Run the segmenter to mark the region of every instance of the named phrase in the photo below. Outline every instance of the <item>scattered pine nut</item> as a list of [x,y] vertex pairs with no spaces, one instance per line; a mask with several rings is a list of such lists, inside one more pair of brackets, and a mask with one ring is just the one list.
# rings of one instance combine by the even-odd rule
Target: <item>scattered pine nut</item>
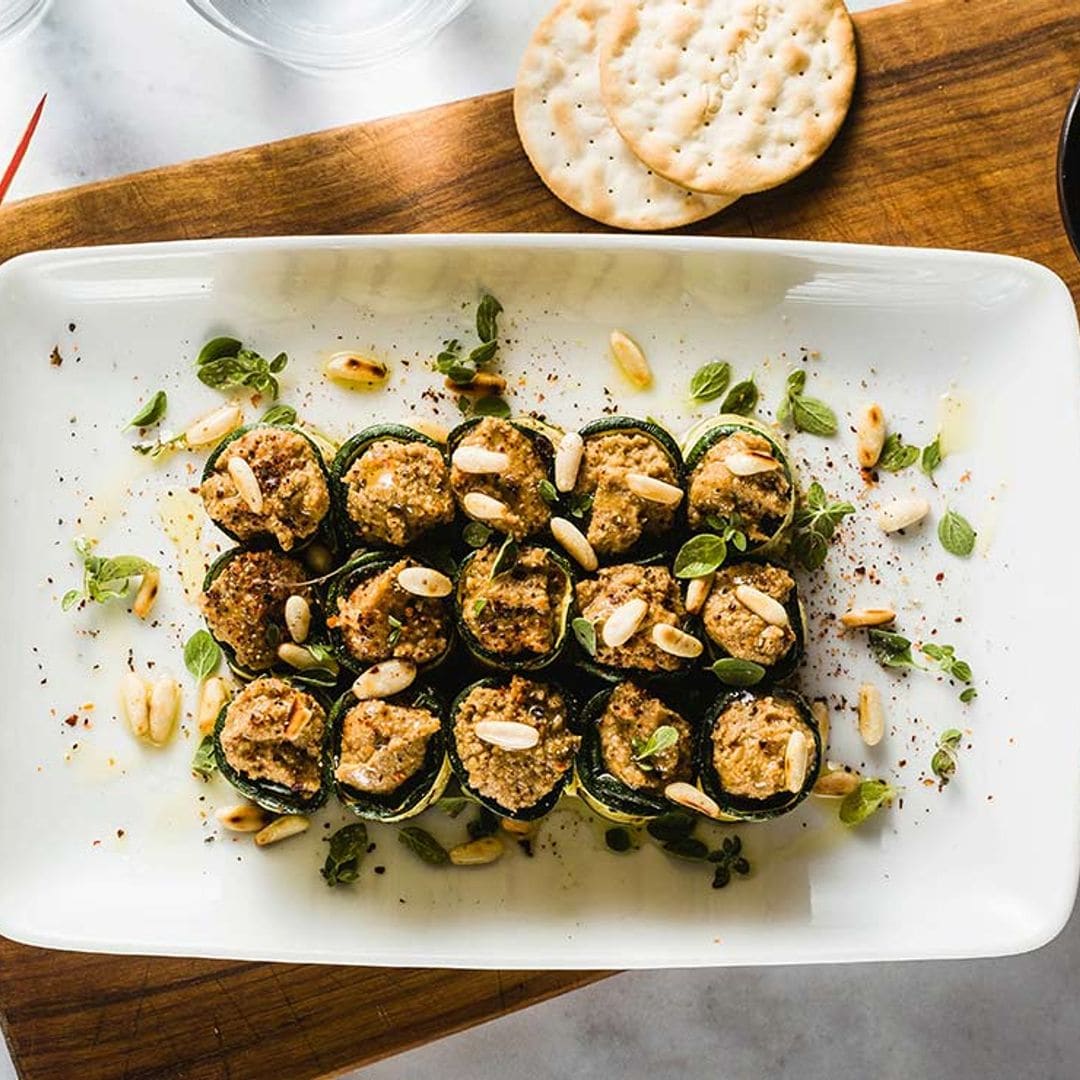
[[350,352],[339,352],[331,356],[326,365],[325,372],[328,377],[336,381],[357,385],[372,387],[379,385],[387,380],[389,373],[388,364],[374,358]]
[[790,625],[790,619],[787,611],[782,604],[773,597],[762,591],[752,586],[740,584],[734,590],[737,601],[770,625],[785,627]]
[[496,861],[504,854],[505,848],[499,837],[491,836],[482,838],[458,845],[450,849],[449,854],[451,863],[458,866],[465,866],[484,865]]
[[121,710],[132,733],[139,738],[146,738],[149,734],[149,704],[150,690],[146,681],[133,672],[127,671],[119,683],[119,691]]
[[156,569],[149,569],[142,576],[141,582],[132,607],[133,613],[139,618],[145,620],[149,615],[156,601],[160,586],[160,572]]
[[242,424],[243,418],[242,408],[235,404],[226,404],[214,410],[193,422],[184,432],[184,439],[187,446],[193,448],[215,444]]
[[801,730],[796,729],[791,732],[785,748],[784,770],[785,778],[785,787],[790,793],[797,794],[801,791],[806,778],[810,755],[810,741]]
[[677,486],[643,474],[630,472],[625,475],[626,486],[634,495],[642,499],[668,507],[677,506],[682,500],[684,492]]
[[861,780],[860,774],[840,768],[828,771],[821,774],[812,789],[812,795],[829,798],[842,798],[849,794],[857,788]]
[[253,804],[238,804],[217,809],[215,815],[222,826],[232,832],[252,833],[261,831],[271,820],[270,814],[262,808]]
[[579,433],[570,431],[563,436],[556,450],[554,469],[556,489],[560,492],[571,492],[575,486],[584,454],[584,441]]
[[701,655],[704,647],[701,641],[697,638],[668,623],[657,623],[652,626],[651,637],[654,644],[663,651],[671,655],[681,658],[692,659]]
[[707,817],[716,819],[720,817],[720,808],[714,800],[694,785],[684,782],[674,782],[666,786],[664,790],[665,797],[670,801]]
[[197,724],[199,733],[205,735],[212,732],[222,708],[230,698],[230,692],[227,682],[221,676],[211,676],[203,682],[199,692],[197,711]]
[[914,497],[897,499],[882,506],[878,513],[878,523],[883,532],[890,533],[898,531],[916,524],[924,519],[930,513],[930,505],[925,499]]
[[589,572],[595,571],[598,566],[598,558],[590,543],[580,529],[566,518],[556,516],[551,518],[550,527],[553,537],[568,554],[584,569]]
[[474,725],[474,732],[481,741],[508,751],[519,751],[531,749],[538,744],[540,734],[538,729],[530,725],[512,721],[490,720],[481,720]]
[[753,476],[780,469],[780,462],[768,454],[750,451],[748,452],[735,452],[724,458],[723,464],[732,475],[743,477]]
[[281,661],[298,670],[308,670],[322,666],[321,662],[315,657],[309,649],[294,642],[283,642],[277,647],[276,655]]
[[176,680],[168,676],[163,676],[154,682],[150,690],[149,709],[149,738],[155,745],[162,746],[169,741],[173,733],[180,709],[181,697],[180,686]]
[[444,380],[444,384],[446,388],[455,392],[480,396],[493,396],[500,395],[505,391],[507,383],[504,377],[496,373],[479,371],[474,376],[468,383],[459,383],[448,377]]
[[885,722],[884,709],[880,692],[875,685],[867,683],[860,686],[858,701],[858,726],[860,735],[867,746],[876,746],[883,739]]
[[686,594],[685,607],[688,613],[696,614],[702,610],[712,589],[715,578],[715,571],[702,577],[691,579],[688,584]]
[[453,590],[453,583],[450,578],[438,571],[427,567],[414,566],[405,568],[397,575],[397,584],[405,591],[422,598],[440,598],[448,596]]
[[355,696],[361,700],[381,699],[390,697],[407,689],[415,680],[417,673],[416,665],[409,661],[400,659],[388,659],[370,667],[354,681],[352,689]]
[[254,841],[257,846],[266,846],[305,832],[310,826],[310,819],[303,815],[297,814],[291,814],[278,817],[260,829],[254,836]]
[[249,462],[238,454],[234,453],[229,456],[227,464],[227,470],[236,488],[237,492],[250,511],[255,514],[262,514],[264,505],[263,494],[257,477]]
[[510,818],[503,818],[500,823],[500,826],[503,831],[515,837],[528,837],[534,834],[538,828],[538,823],[534,821],[520,821]]
[[873,468],[880,458],[886,435],[886,425],[884,413],[879,405],[875,403],[868,405],[859,418],[856,425],[857,455],[860,466],[864,468]]
[[810,711],[817,725],[823,749],[827,749],[831,727],[830,712],[827,699],[819,697],[812,700],[810,704]]
[[307,639],[310,631],[311,617],[311,608],[309,602],[303,595],[293,594],[286,601],[284,611],[286,626],[293,642],[297,644],[303,644]]
[[505,452],[491,450],[481,446],[465,444],[456,448],[451,459],[452,466],[462,472],[474,475],[501,475],[509,468],[509,457]]
[[890,608],[864,608],[862,609],[850,609],[841,616],[841,621],[844,626],[849,628],[870,627],[886,625],[894,621],[897,614]]
[[509,508],[499,500],[480,492],[470,491],[463,496],[462,503],[462,508],[468,516],[483,522],[494,522],[504,518],[509,514]]
[[624,644],[638,631],[648,612],[648,604],[642,598],[633,598],[618,606],[604,621],[601,634],[604,644],[611,648],[617,648]]
[[609,342],[611,353],[617,365],[634,387],[640,390],[647,389],[652,383],[652,371],[640,346],[623,331],[615,330],[610,335]]

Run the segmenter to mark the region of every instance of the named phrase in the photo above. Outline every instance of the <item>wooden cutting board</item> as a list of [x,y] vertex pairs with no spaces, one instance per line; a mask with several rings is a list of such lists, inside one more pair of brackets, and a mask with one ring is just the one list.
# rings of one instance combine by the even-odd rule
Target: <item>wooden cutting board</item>
[[[857,16],[861,73],[851,116],[832,150],[807,174],[777,191],[747,198],[692,232],[969,248],[1012,253],[1044,262],[1062,276],[1080,299],[1080,270],[1061,228],[1055,193],[1055,144],[1068,100],[1080,71],[1080,5],[1051,0],[912,0]],[[33,949],[0,940],[0,1020],[21,1075],[34,1078],[175,1077],[314,1077],[366,1062],[583,984],[599,974],[409,971],[78,955]],[[508,93],[499,93],[399,118],[324,132],[32,199],[0,209],[0,260],[37,248],[212,236],[357,232],[594,230],[598,227],[561,206],[537,180],[516,142]]]

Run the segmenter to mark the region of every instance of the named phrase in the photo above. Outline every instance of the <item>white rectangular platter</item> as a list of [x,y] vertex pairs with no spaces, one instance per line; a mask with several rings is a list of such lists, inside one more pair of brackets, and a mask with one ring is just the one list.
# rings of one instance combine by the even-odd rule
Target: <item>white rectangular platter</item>
[[[428,236],[217,241],[36,253],[0,267],[0,498],[4,560],[0,818],[0,933],[25,942],[83,950],[384,965],[540,968],[695,966],[993,955],[1035,948],[1058,933],[1073,906],[1080,853],[1080,718],[1073,693],[1080,577],[1073,560],[1080,467],[1080,359],[1074,304],[1061,281],[1037,264],[981,254],[746,240],[602,237]],[[267,355],[288,351],[281,398],[337,438],[378,419],[458,421],[457,405],[429,364],[444,338],[470,337],[473,306],[484,288],[503,302],[501,361],[512,404],[572,428],[609,410],[656,417],[678,434],[715,406],[691,403],[689,376],[707,360],[728,359],[737,379],[754,375],[770,418],[792,367],[806,366],[810,392],[842,417],[836,438],[793,437],[800,475],[855,503],[821,572],[803,579],[810,615],[809,659],[798,685],[833,704],[831,757],[901,786],[903,799],[855,830],[838,823],[836,802],[811,798],[787,819],[738,829],[754,873],[714,891],[706,868],[667,857],[649,842],[627,857],[605,851],[602,826],[582,811],[560,808],[543,827],[532,859],[515,850],[496,865],[471,871],[429,868],[378,825],[360,883],[330,890],[319,876],[327,834],[347,819],[337,806],[322,811],[307,835],[264,850],[218,828],[212,810],[237,799],[221,778],[206,784],[190,776],[195,687],[182,668],[181,645],[196,626],[194,554],[181,555],[162,522],[191,513],[202,457],[183,453],[160,465],[133,454],[122,424],[157,387],[168,390],[171,431],[222,401],[192,375],[193,356],[208,337],[229,332]],[[950,643],[973,665],[978,700],[963,706],[956,686],[929,672],[889,672],[874,664],[860,635],[839,633],[834,617],[853,602],[894,602],[898,629],[914,640]],[[162,594],[151,625],[140,624],[125,604],[61,613],[59,598],[80,579],[71,541],[80,534],[98,538],[103,554],[140,553],[163,565]],[[185,714],[180,735],[161,751],[138,745],[117,718],[116,685],[129,660],[140,670],[171,671],[185,681]],[[933,484],[916,467],[868,486],[854,463],[853,416],[873,399],[908,442],[925,446],[943,426],[951,449]],[[324,380],[324,359],[340,348],[373,353],[391,365],[388,389],[354,393]],[[657,377],[653,390],[637,393],[613,370],[606,339],[617,326],[641,342]],[[906,492],[926,496],[934,510],[923,526],[890,540],[875,525],[875,505]],[[859,741],[852,704],[865,679],[882,688],[888,720],[885,739],[871,750]],[[969,518],[980,534],[974,556],[960,561],[939,546],[934,524],[949,505]],[[928,769],[938,732],[956,726],[966,733],[955,780],[939,791]],[[463,833],[463,821],[430,810],[422,823],[446,841]],[[227,542],[206,522],[197,547],[210,555]]]

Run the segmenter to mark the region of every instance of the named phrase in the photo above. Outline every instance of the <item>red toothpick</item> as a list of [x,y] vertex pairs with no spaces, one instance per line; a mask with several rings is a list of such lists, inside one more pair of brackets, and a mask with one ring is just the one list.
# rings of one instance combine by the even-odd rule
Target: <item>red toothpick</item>
[[26,153],[39,121],[48,95],[44,94],[32,115],[25,131],[6,170],[0,180],[0,202],[2,202]]

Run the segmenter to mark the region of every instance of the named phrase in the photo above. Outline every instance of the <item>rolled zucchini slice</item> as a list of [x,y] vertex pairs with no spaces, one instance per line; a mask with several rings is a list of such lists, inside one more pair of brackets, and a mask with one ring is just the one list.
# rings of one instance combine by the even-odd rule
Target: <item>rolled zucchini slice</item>
[[823,751],[820,733],[808,704],[797,692],[775,686],[764,689],[745,689],[722,694],[708,712],[699,734],[696,756],[698,786],[717,803],[724,817],[748,821],[765,821],[792,811],[808,794],[819,776]]
[[623,682],[597,693],[582,710],[583,742],[575,763],[575,794],[600,816],[622,824],[639,825],[675,808],[662,794],[668,783],[692,781],[695,733],[690,723],[677,709],[653,692],[630,682]]
[[330,648],[342,666],[357,673],[376,663],[393,658],[412,662],[420,673],[436,669],[450,654],[454,640],[452,584],[443,574],[446,592],[438,596],[424,596],[408,590],[398,581],[402,570],[418,568],[435,569],[417,557],[383,551],[363,553],[350,560],[332,580],[327,591],[326,622]]
[[728,658],[755,663],[764,670],[763,678],[772,681],[787,679],[794,673],[805,651],[806,619],[795,579],[786,568],[754,558],[728,564],[716,572],[711,588],[694,628],[697,636],[704,641],[711,661]]
[[748,541],[746,550],[764,556],[781,550],[794,517],[797,499],[797,483],[793,467],[781,434],[758,420],[723,414],[702,421],[692,428],[683,442],[688,486],[687,517],[690,528],[696,532],[711,531],[720,523],[730,523],[744,531]]
[[[322,533],[331,519],[330,474],[318,445],[301,428],[283,424],[255,424],[241,427],[224,438],[208,456],[201,479],[200,492],[208,517],[229,537],[241,543],[272,542],[286,552],[304,547]],[[234,471],[228,465],[233,457],[240,457],[246,465]]]
[[554,446],[547,426],[530,418],[507,420],[491,417],[474,417],[462,423],[450,433],[448,444],[451,466],[451,485],[457,504],[466,517],[477,520],[502,533],[510,535],[519,542],[546,530],[553,514],[545,493],[553,489]]
[[572,492],[563,497],[569,512],[582,519],[582,528],[601,563],[633,561],[664,550],[685,524],[685,469],[680,449],[672,436],[655,422],[624,416],[599,418],[579,429],[584,445],[584,454]]
[[[212,563],[205,576],[200,604],[208,630],[221,649],[231,670],[244,681],[277,671],[313,685],[333,685],[339,668],[326,647],[325,627],[316,589],[308,579],[309,571],[299,559],[281,553],[268,546],[240,546],[227,550]],[[303,644],[294,651],[308,654],[303,670],[286,662],[278,653],[283,645],[293,645],[286,616],[286,605],[292,596],[301,597],[307,606],[308,628]]]
[[379,424],[368,427],[344,442],[330,467],[335,523],[346,550],[355,546],[405,548],[454,520],[454,504],[449,485],[449,469],[445,448],[421,432],[402,424]]
[[331,757],[334,789],[340,801],[354,814],[368,820],[394,822],[416,816],[440,798],[452,774],[444,746],[442,727],[444,710],[438,697],[427,686],[415,686],[391,699],[359,701],[350,690],[336,701],[330,713]]
[[330,763],[330,728],[327,703],[320,695],[288,678],[262,677],[250,682],[221,709],[213,733],[215,755],[219,771],[238,792],[272,813],[309,813],[324,804],[332,787]]
[[454,699],[446,720],[445,743],[451,766],[464,792],[500,817],[521,821],[537,820],[552,810],[572,780],[574,759],[581,742],[572,697],[560,686],[515,675],[484,678],[467,686]]
[[574,574],[568,561],[554,550],[538,545],[521,545],[509,540],[502,544],[490,544],[469,554],[459,568],[455,591],[455,621],[459,636],[471,655],[484,666],[503,672],[539,671],[558,660],[567,645],[574,602]]

